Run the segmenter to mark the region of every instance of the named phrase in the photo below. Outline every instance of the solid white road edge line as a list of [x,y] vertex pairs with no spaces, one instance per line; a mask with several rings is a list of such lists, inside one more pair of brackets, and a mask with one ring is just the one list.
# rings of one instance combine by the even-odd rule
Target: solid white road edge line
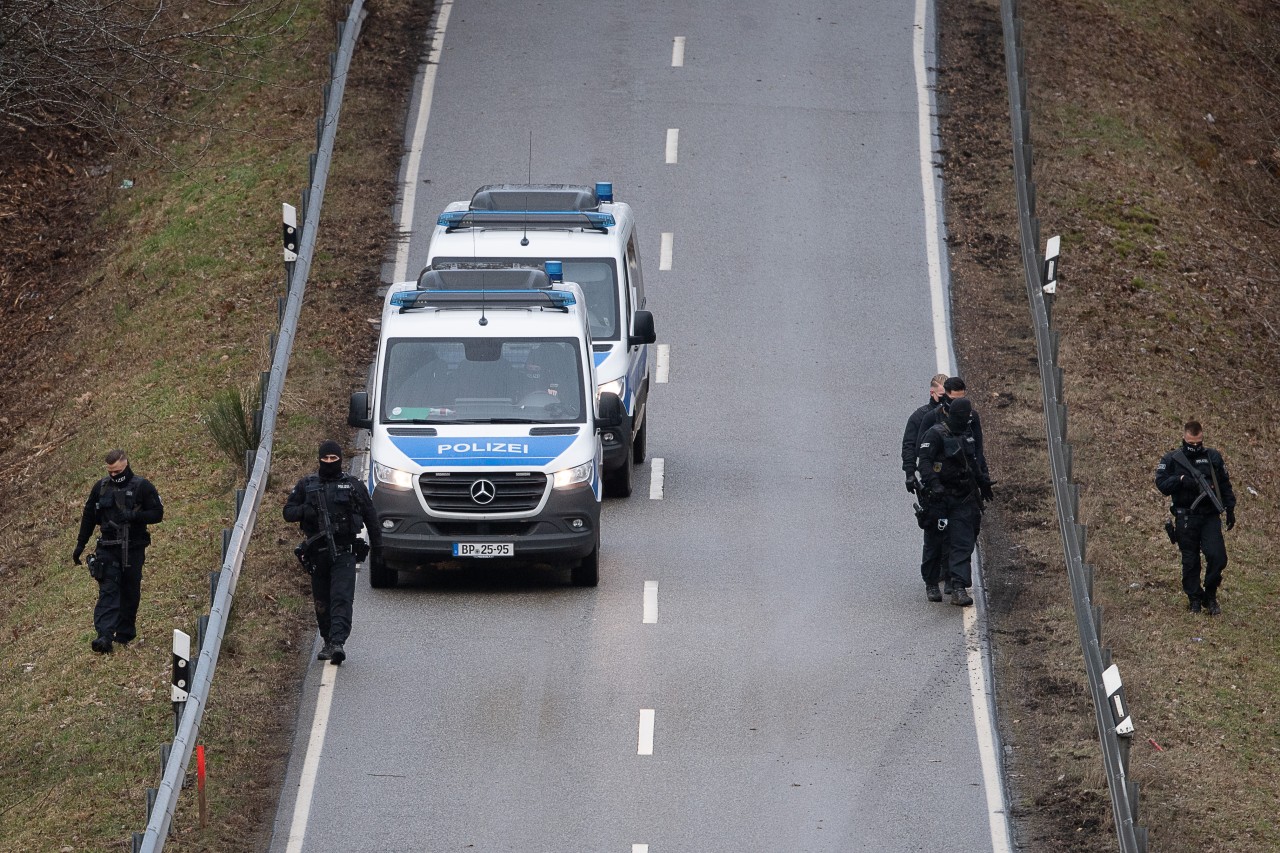
[[684,64],[685,45],[686,37],[680,36],[675,36],[673,42],[671,67],[682,67]]
[[[673,232],[661,232],[660,253],[659,271],[672,270],[673,246],[674,236]],[[671,159],[667,162],[673,162]]]
[[667,130],[666,142],[665,159],[666,164],[676,164],[677,158],[679,132],[679,128],[671,128]]
[[656,374],[655,381],[658,383],[667,383],[669,378],[669,358],[670,344],[657,344],[656,367]]
[[442,54],[444,37],[454,0],[444,0],[439,4],[431,46],[424,70],[418,110],[406,171],[398,229],[402,237],[398,245],[392,283],[406,280],[409,246],[408,235],[411,229],[416,202],[416,194],[420,164],[425,143],[425,135],[431,109],[435,81]]
[[664,458],[653,458],[651,465],[651,477],[650,498],[653,500],[663,500],[664,490],[665,464]]
[[655,709],[641,709],[639,719],[638,755],[653,755],[653,748],[655,717]]
[[[954,375],[955,364],[942,277],[937,214],[937,196],[932,155],[933,149],[933,126],[926,56],[926,26],[930,0],[916,0],[913,47],[916,84],[920,159],[927,260],[930,284],[937,371]],[[981,638],[977,634],[977,606],[966,608],[963,620],[972,707],[983,775],[993,853],[1007,853],[1011,850],[1007,811],[995,748],[994,719],[991,708],[992,697],[987,691]]]
[[657,605],[658,581],[645,581],[644,585],[642,615],[642,624],[657,624]]
[[649,849],[649,844],[632,844],[632,853],[648,853]]
[[313,793],[330,713],[331,703],[339,667],[321,661],[322,671],[314,717],[303,767],[300,775],[299,784],[287,846],[286,853],[302,853]]

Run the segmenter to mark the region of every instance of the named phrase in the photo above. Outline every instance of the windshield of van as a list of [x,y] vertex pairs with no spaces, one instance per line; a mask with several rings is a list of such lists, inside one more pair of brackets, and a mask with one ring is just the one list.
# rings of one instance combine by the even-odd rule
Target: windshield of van
[[381,397],[381,420],[385,423],[580,423],[585,420],[581,357],[577,341],[571,338],[539,340],[468,339],[400,339],[387,342]]
[[[564,281],[577,283],[581,288],[586,302],[591,334],[593,341],[615,341],[619,339],[620,331],[616,262],[610,258],[572,259],[551,258],[555,260],[562,260]],[[511,263],[541,267],[547,259],[531,258],[513,258],[491,259],[485,258],[484,262]],[[465,264],[478,260],[473,258],[439,257],[432,260],[433,264]]]

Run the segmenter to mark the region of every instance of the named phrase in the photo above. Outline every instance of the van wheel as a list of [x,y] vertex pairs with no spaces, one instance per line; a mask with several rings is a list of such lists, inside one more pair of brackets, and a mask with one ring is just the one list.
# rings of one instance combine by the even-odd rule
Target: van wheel
[[399,574],[398,570],[391,568],[381,568],[375,565],[371,560],[368,566],[369,578],[370,587],[377,589],[386,589],[398,587]]
[[604,483],[606,494],[611,497],[623,498],[631,496],[633,490],[634,466],[633,449],[629,447],[623,455],[625,460],[622,466],[606,473]]
[[582,559],[580,563],[571,570],[571,581],[574,586],[589,587],[594,587],[598,585],[599,577],[599,541],[597,537],[596,544],[590,554]]
[[643,421],[633,440],[632,458],[635,463],[640,464],[644,462],[647,456],[647,413]]

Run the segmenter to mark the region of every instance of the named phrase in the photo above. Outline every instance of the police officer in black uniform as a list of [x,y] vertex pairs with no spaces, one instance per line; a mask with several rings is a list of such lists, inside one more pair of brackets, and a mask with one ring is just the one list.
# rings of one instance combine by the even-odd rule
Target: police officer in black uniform
[[76,546],[71,559],[80,566],[83,552],[96,527],[102,529],[94,552],[89,561],[91,574],[98,583],[99,593],[94,612],[95,637],[90,647],[97,653],[111,653],[114,643],[126,645],[137,637],[136,617],[140,601],[140,588],[146,548],[151,542],[147,526],[163,520],[163,505],[154,484],[132,472],[125,451],[113,448],[105,457],[107,476],[95,483],[84,506]]
[[350,633],[354,595],[356,562],[363,557],[364,543],[357,537],[363,527],[368,531],[373,562],[380,565],[382,559],[381,534],[370,496],[364,484],[342,471],[342,447],[336,442],[327,439],[319,445],[319,472],[304,477],[295,485],[283,509],[284,520],[298,524],[307,538],[298,553],[311,575],[313,599],[318,627],[324,644],[316,658],[340,665],[346,658],[344,645]]
[[[1206,489],[1210,490],[1225,510],[1227,531],[1234,529],[1236,499],[1222,456],[1217,450],[1205,447],[1202,424],[1195,420],[1185,423],[1182,447],[1164,455],[1156,468],[1155,483],[1161,493],[1171,498],[1170,510],[1174,517],[1174,537],[1181,553],[1183,589],[1188,598],[1189,611],[1196,613],[1206,609],[1211,616],[1222,612],[1215,596],[1228,560],[1222,530],[1221,514]],[[1201,587],[1201,552],[1205,555],[1206,566]]]
[[[919,485],[917,474],[917,446],[920,438],[928,427],[936,423],[939,410],[945,396],[944,384],[949,378],[944,374],[936,374],[931,381],[929,401],[915,410],[908,419],[903,434],[901,452],[902,466],[907,492],[916,494],[919,505],[917,516],[928,517],[928,495]],[[936,526],[925,523],[923,529],[924,544],[922,550],[921,575],[925,585],[928,601],[942,602],[942,593],[939,589],[939,584],[943,579],[946,532],[937,530]],[[946,593],[950,592],[949,575],[946,579]]]
[[947,533],[946,560],[952,586],[951,603],[962,607],[974,602],[967,590],[972,584],[972,554],[980,531],[982,502],[993,500],[992,484],[985,463],[976,452],[976,442],[970,430],[973,409],[970,400],[960,398],[950,401],[946,418],[926,432],[919,444],[919,473],[930,502],[926,522]]

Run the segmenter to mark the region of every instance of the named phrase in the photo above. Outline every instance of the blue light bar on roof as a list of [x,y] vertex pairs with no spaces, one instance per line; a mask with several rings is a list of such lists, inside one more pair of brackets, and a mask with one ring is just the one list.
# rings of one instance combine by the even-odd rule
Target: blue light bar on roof
[[545,272],[552,285],[563,282],[563,266],[561,261],[557,260],[547,260],[544,265]]
[[596,182],[595,186],[595,190],[598,201],[602,203],[611,203],[613,200],[613,186],[612,182]]
[[509,210],[503,211],[467,210],[463,211],[447,211],[440,214],[436,225],[450,229],[486,225],[516,227],[568,227],[579,225],[601,230],[616,226],[616,222],[612,214],[589,211],[529,211]]
[[442,307],[549,307],[557,309],[565,309],[576,304],[576,298],[572,292],[560,290],[515,290],[504,289],[500,290],[419,290],[401,291],[392,295],[391,304],[402,311],[433,306]]

